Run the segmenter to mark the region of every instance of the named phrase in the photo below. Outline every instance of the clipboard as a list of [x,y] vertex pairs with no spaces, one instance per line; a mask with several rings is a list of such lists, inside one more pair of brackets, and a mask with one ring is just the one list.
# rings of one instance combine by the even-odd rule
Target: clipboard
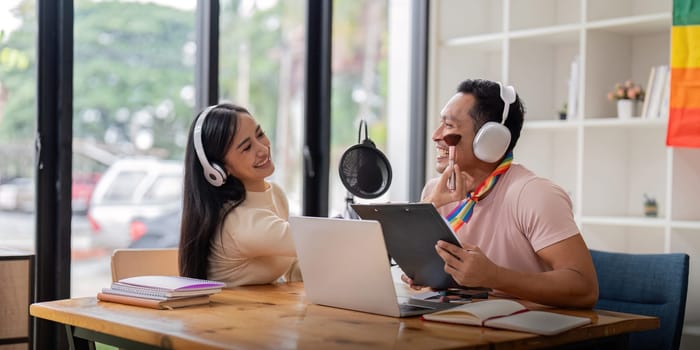
[[382,204],[351,204],[352,208],[362,220],[375,220],[380,223],[388,253],[397,263],[408,277],[412,279],[416,285],[428,286],[440,290],[450,288],[463,288],[455,282],[453,278],[444,271],[444,262],[435,250],[435,244],[440,240],[446,241],[461,247],[461,245],[446,221],[430,203],[384,203]]

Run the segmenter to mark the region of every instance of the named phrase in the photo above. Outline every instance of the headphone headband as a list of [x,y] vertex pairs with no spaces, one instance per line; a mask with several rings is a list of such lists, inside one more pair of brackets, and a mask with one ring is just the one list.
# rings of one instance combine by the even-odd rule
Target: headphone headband
[[510,104],[514,103],[516,99],[516,93],[514,87],[510,85],[505,86],[500,82],[496,82],[499,86],[500,92],[500,97],[504,103],[504,107],[502,115],[501,124],[503,124],[507,118],[509,111]]
[[218,187],[224,184],[227,176],[222,167],[217,164],[212,164],[207,159],[203,145],[202,136],[202,130],[205,119],[213,109],[219,106],[218,104],[207,107],[199,116],[196,121],[193,133],[193,143],[197,157],[203,169],[205,179],[212,185]]

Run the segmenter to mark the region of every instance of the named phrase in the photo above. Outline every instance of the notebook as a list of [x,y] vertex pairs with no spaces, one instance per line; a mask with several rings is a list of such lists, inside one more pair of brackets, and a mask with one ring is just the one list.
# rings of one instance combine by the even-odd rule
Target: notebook
[[591,319],[586,317],[580,317],[545,311],[529,310],[523,305],[516,301],[507,299],[493,299],[462,305],[451,309],[423,316],[424,320],[497,328],[548,335],[556,334],[591,323]]
[[209,304],[209,295],[203,295],[190,297],[186,297],[170,299],[166,298],[161,300],[141,297],[142,296],[132,296],[116,294],[112,294],[103,292],[97,294],[97,299],[101,301],[105,301],[123,304],[150,308],[159,309],[171,309],[189,306]]
[[380,225],[377,221],[351,220],[297,216],[289,217],[290,230],[295,244],[300,267],[304,280],[304,285],[307,301],[316,304],[396,317],[414,316],[454,307],[454,304],[425,302],[397,296],[390,269],[390,264]]
[[177,276],[149,275],[147,276],[139,276],[122,279],[112,283],[110,288],[103,289],[103,291],[112,294],[120,294],[119,292],[131,293],[123,295],[140,294],[145,296],[168,297],[177,297],[203,295],[218,293],[226,285],[222,282]]
[[429,286],[435,289],[464,288],[455,282],[451,276],[444,271],[444,262],[435,250],[435,244],[440,240],[446,241],[461,247],[457,238],[445,220],[430,203],[386,203],[384,204],[354,204],[350,206],[363,219],[378,220],[381,224],[386,245],[390,255],[407,275],[418,285]]

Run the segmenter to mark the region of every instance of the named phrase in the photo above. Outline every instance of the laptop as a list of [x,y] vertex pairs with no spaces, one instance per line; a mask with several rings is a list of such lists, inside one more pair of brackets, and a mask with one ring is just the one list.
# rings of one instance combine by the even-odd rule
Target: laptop
[[294,216],[289,218],[290,230],[294,241],[303,278],[307,301],[316,304],[395,317],[415,316],[454,307],[454,304],[422,301],[397,296],[391,272],[389,259],[380,225],[378,221]]

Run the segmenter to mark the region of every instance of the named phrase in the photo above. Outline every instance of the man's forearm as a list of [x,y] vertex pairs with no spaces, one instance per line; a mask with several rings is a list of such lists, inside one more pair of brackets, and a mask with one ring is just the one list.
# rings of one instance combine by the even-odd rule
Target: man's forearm
[[513,296],[542,304],[561,307],[592,308],[596,303],[598,296],[598,291],[595,282],[588,281],[582,272],[568,268],[539,273],[530,273],[520,272],[499,267],[494,283],[491,287]]

